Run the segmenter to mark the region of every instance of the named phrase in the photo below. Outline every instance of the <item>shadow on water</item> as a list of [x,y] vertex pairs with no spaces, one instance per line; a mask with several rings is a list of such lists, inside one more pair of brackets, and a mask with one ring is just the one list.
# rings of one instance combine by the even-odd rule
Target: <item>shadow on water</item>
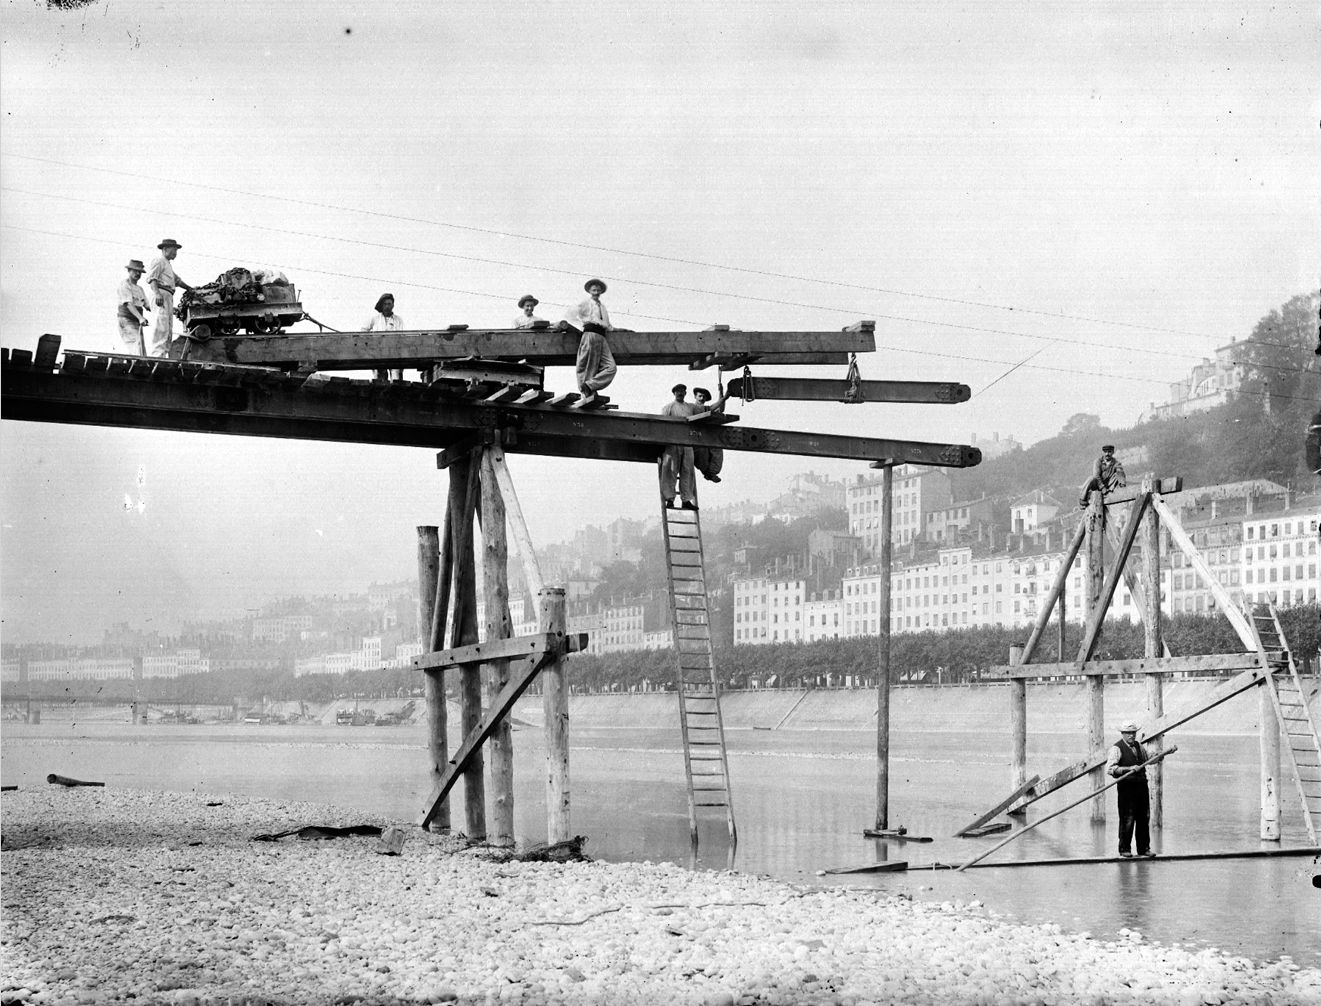
[[[875,820],[875,736],[867,731],[730,731],[729,739],[732,791],[739,841],[732,848],[723,815],[703,821],[696,856],[691,849],[682,755],[676,730],[581,730],[574,731],[571,763],[573,831],[588,836],[587,854],[608,861],[648,861],[769,875],[798,884],[840,886],[938,902],[978,901],[1007,918],[1113,938],[1124,928],[1165,943],[1212,946],[1263,961],[1287,954],[1300,964],[1321,965],[1321,892],[1311,880],[1321,869],[1312,856],[1198,861],[1132,861],[1005,869],[1005,862],[1113,855],[1117,817],[1110,792],[1104,825],[1090,822],[1087,803],[1043,824],[964,873],[921,868],[936,863],[958,864],[987,849],[1004,835],[958,840],[953,834],[1009,791],[1004,737],[966,733],[898,733],[892,737],[890,824],[934,841],[922,843],[864,837]],[[4,782],[41,786],[50,771],[131,787],[248,795],[342,805],[403,820],[417,820],[429,791],[422,730],[415,728],[79,725],[6,726],[2,750]],[[1180,751],[1165,767],[1165,828],[1152,836],[1157,850],[1168,854],[1278,847],[1258,840],[1258,743],[1254,736],[1180,735]],[[539,728],[515,731],[516,833],[521,845],[545,841],[544,751]],[[1028,771],[1048,771],[1079,756],[1076,736],[1061,734],[1033,736]],[[1283,846],[1307,845],[1295,793],[1283,793]],[[1055,811],[1082,793],[1077,784],[1032,806],[1016,828]],[[870,865],[881,860],[906,860],[907,871],[826,875],[825,869]],[[461,824],[462,787],[450,799]]]

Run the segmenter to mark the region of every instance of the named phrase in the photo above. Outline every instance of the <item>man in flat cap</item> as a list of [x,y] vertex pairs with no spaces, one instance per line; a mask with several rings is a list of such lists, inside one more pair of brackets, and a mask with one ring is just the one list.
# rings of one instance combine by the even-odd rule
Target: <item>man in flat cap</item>
[[[518,306],[522,312],[515,318],[514,327],[518,329],[538,327],[538,323],[543,321],[535,316],[534,311],[539,302],[530,292],[519,299]],[[544,323],[539,327],[545,327]]]
[[[660,492],[666,508],[673,508],[676,492],[681,497],[683,509],[697,510],[694,447],[671,445],[665,447],[660,457]],[[662,408],[662,416],[685,419],[701,411],[700,407],[685,400],[688,388],[683,384],[676,384],[672,389],[673,399]]]
[[147,274],[147,282],[152,292],[157,311],[156,323],[153,329],[149,355],[167,358],[172,340],[174,309],[173,298],[176,288],[191,290],[191,286],[175,273],[172,263],[181,247],[180,243],[168,237],[157,246],[161,254],[152,261]]
[[146,294],[138,283],[146,269],[140,260],[132,259],[127,265],[127,278],[120,282],[117,294],[117,315],[119,332],[124,352],[146,356],[146,351],[143,329],[148,325],[147,314],[149,310]]
[[1118,852],[1121,857],[1132,858],[1131,843],[1136,835],[1137,856],[1147,858],[1152,857],[1149,832],[1150,800],[1145,768],[1139,768],[1149,757],[1144,745],[1137,740],[1137,724],[1131,720],[1120,725],[1120,739],[1110,749],[1107,761],[1107,775],[1122,780],[1116,788],[1117,792],[1119,821]]
[[1101,447],[1101,456],[1095,460],[1091,477],[1082,488],[1080,496],[1080,506],[1085,509],[1089,503],[1090,493],[1094,490],[1100,490],[1104,497],[1116,489],[1126,486],[1126,475],[1122,465],[1114,456],[1115,447],[1109,444]]
[[617,368],[605,335],[613,329],[605,306],[599,299],[607,288],[603,280],[592,278],[583,287],[590,297],[573,308],[566,314],[566,321],[583,331],[576,362],[577,384],[585,402],[589,402],[615,379]]

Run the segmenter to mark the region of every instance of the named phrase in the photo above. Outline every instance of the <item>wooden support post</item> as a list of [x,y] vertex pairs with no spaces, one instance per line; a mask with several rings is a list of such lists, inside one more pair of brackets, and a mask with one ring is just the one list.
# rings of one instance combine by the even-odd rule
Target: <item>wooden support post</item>
[[[497,483],[488,449],[481,454],[481,521],[483,546],[485,641],[509,638],[511,634],[507,564],[508,555],[505,506]],[[512,847],[514,843],[514,806],[512,730],[508,717],[503,717],[496,726],[489,737],[491,798],[490,843],[495,846]],[[481,665],[487,708],[509,682],[509,660],[501,659]]]
[[[1010,682],[1011,771],[1011,788],[1016,791],[1024,786],[1026,779],[1026,678],[1013,678]],[[1024,650],[1022,646],[1014,645],[1010,647],[1009,660],[1010,665],[1017,665],[1021,663]],[[1010,813],[1021,814],[1026,813],[1025,808],[1011,810]]]
[[[440,538],[437,526],[417,526],[417,552],[419,587],[418,619],[420,642],[426,651],[434,646],[434,627],[441,572]],[[438,783],[445,770],[448,759],[446,703],[443,670],[436,668],[426,670],[424,680],[428,735],[428,751],[430,758],[430,781],[433,787]],[[448,831],[450,827],[449,811],[447,802],[436,820],[436,831]]]
[[[456,646],[478,643],[476,612],[474,539],[473,524],[480,479],[470,457],[451,464],[450,505],[454,518],[451,531],[454,577],[454,622],[451,641]],[[470,839],[481,841],[486,839],[484,768],[483,754],[479,749],[469,760],[463,776],[465,796],[465,830]],[[462,734],[466,737],[479,727],[482,718],[481,669],[475,665],[460,668],[460,713]]]
[[499,488],[506,510],[509,531],[512,535],[519,554],[528,591],[532,595],[538,595],[544,584],[537,557],[523,516],[523,512],[506,465],[503,451],[499,445],[487,452],[495,480]]
[[[547,769],[547,839],[549,843],[567,841],[571,836],[568,725],[568,699],[564,665],[562,657],[546,665],[542,672]],[[561,633],[565,631],[566,621],[565,588],[549,586],[538,593],[539,617],[539,631],[543,633]]]
[[875,830],[888,829],[891,664],[891,588],[893,497],[893,464],[885,461],[882,466],[880,530],[880,565],[878,645],[877,722],[877,804]]
[[1268,690],[1272,685],[1264,682],[1259,689],[1260,802],[1260,839],[1267,841],[1279,841],[1281,837],[1279,792],[1278,787],[1280,776],[1280,728],[1274,704]]
[[1063,662],[1066,645],[1067,621],[1067,569],[1066,572],[1066,581],[1061,583],[1058,604],[1058,629],[1057,646],[1058,660]]
[[[1105,614],[1101,609],[1105,578],[1104,555],[1106,511],[1102,493],[1094,489],[1090,494],[1086,525],[1087,563],[1085,636],[1088,627],[1094,624],[1098,627],[1094,633],[1099,637],[1099,625]],[[1088,677],[1088,751],[1094,754],[1104,749],[1104,679],[1100,676]],[[1090,772],[1092,788],[1097,795],[1092,801],[1090,819],[1094,822],[1105,822],[1105,806],[1100,794],[1106,783],[1103,768],[1099,767]],[[1079,659],[1084,661],[1090,654],[1080,654]],[[1089,646],[1084,639],[1083,647]]]
[[1070,571],[1084,540],[1087,528],[1087,520],[1080,523],[1049,591],[1043,600],[1027,642],[1024,647],[1022,662],[1026,663],[1032,660],[1036,647],[1049,620],[1057,598],[1063,591]]
[[[1165,653],[1161,623],[1161,575],[1159,518],[1154,509],[1149,507],[1142,515],[1143,568],[1146,590],[1143,599],[1144,655],[1150,658],[1159,658]],[[1163,828],[1163,761],[1157,760],[1150,768],[1148,775],[1150,802],[1150,827],[1157,829]],[[1163,698],[1164,675],[1159,673],[1147,674],[1146,684],[1148,721],[1158,720],[1164,715]],[[1154,756],[1164,747],[1164,739],[1158,736],[1148,742],[1147,751]],[[1154,490],[1154,476],[1146,476],[1143,485],[1144,492]]]

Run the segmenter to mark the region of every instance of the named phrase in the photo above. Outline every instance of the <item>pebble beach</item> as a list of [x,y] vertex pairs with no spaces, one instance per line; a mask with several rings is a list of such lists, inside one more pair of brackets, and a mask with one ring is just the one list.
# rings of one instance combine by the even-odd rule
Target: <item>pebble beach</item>
[[[1277,1004],[1321,1004],[1321,970],[1156,944],[1132,930],[1104,942],[1051,925],[1022,925],[999,919],[979,904],[926,904],[870,890],[804,887],[733,872],[695,872],[667,864],[545,863],[519,861],[500,851],[329,806],[119,789],[24,787],[3,795],[3,918],[0,927],[0,1003],[361,1004],[799,1004]],[[310,825],[341,827],[360,824],[400,827],[405,842],[397,855],[378,838],[362,835],[324,840],[252,840]]]

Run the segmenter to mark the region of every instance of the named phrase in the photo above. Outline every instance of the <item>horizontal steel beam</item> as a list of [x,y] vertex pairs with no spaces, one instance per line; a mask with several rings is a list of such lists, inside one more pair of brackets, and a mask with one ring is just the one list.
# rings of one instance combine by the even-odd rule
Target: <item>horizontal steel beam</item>
[[673,445],[870,461],[880,458],[944,467],[970,467],[980,462],[980,451],[969,446],[687,422],[653,414],[560,409],[547,405],[483,404],[439,396],[418,383],[381,384],[337,378],[306,381],[273,373],[186,366],[168,376],[102,372],[47,371],[23,366],[6,366],[0,397],[0,416],[6,419],[439,448],[447,447],[480,429],[514,433],[507,449],[530,454],[541,444],[546,454],[588,456],[594,442],[638,445],[654,459],[661,445]]
[[[265,336],[217,336],[204,343],[195,343],[189,357],[195,361],[271,366],[286,369],[311,366],[322,371],[425,366],[438,361],[475,357],[517,360],[539,366],[574,366],[581,335],[575,330],[550,329],[419,331],[284,334]],[[607,340],[619,365],[682,365],[706,357],[754,357],[759,364],[830,364],[847,362],[849,353],[875,351],[875,333],[869,329],[851,332],[747,332],[724,330],[681,332],[611,332]]]
[[988,676],[1000,678],[1055,678],[1073,676],[1115,676],[1128,674],[1181,673],[1197,673],[1247,670],[1263,667],[1260,655],[1254,652],[1241,653],[1101,660],[1033,664],[999,665],[988,669]]
[[730,398],[811,401],[836,401],[848,403],[883,402],[922,404],[955,404],[968,401],[971,395],[969,386],[957,383],[877,380],[858,382],[852,385],[845,379],[779,378],[754,377],[750,381],[740,377],[730,382],[728,390]]

